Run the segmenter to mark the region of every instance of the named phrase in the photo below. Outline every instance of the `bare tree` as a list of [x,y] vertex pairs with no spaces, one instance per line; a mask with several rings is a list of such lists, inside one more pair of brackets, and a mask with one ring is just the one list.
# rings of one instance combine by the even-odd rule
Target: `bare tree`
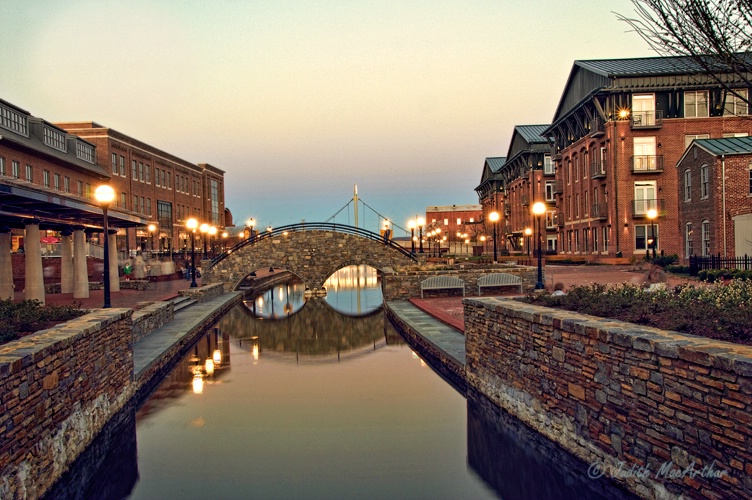
[[[742,86],[748,87],[752,86],[752,14],[752,0],[632,0],[635,10],[636,17],[629,17],[616,13],[618,19],[627,23],[661,56],[688,56],[698,67],[701,72],[710,76],[725,90],[750,104],[749,93],[738,93],[737,89]],[[730,82],[729,74],[736,76]]]

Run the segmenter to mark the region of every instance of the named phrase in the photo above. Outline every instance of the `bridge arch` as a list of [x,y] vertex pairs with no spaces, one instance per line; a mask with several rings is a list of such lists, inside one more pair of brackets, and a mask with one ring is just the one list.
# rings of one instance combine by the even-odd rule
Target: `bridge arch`
[[286,269],[302,279],[308,290],[315,291],[322,289],[326,279],[337,270],[348,265],[368,265],[382,272],[388,268],[417,264],[416,258],[407,250],[391,241],[386,241],[378,234],[357,227],[339,224],[317,223],[304,223],[285,226],[256,236],[254,240],[244,240],[203,267],[202,271],[205,283],[222,282],[226,291],[236,290],[244,278],[252,271],[273,267]]

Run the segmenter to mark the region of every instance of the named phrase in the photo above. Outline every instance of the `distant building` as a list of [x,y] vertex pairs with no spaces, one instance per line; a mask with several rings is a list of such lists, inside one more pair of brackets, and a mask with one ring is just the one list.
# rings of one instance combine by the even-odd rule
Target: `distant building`
[[[689,58],[681,57],[575,61],[550,126],[543,133],[552,143],[555,168],[555,199],[558,233],[558,253],[588,261],[617,262],[633,256],[644,256],[649,250],[650,235],[657,237],[657,251],[669,254],[684,254],[685,237],[680,227],[679,204],[679,176],[675,167],[693,139],[722,138],[729,135],[749,135],[752,127],[747,104],[737,96],[720,88],[706,72]],[[730,72],[728,78],[738,94],[748,96],[748,83],[736,80]],[[657,217],[650,221],[651,208],[657,212]]]
[[[432,230],[441,230],[434,240],[442,240],[441,247],[447,249],[452,253],[467,253],[471,251],[471,246],[475,244],[484,233],[482,222],[482,207],[478,205],[448,205],[444,206],[426,206],[426,225],[424,229],[424,243],[428,243],[426,234]],[[436,241],[431,244],[435,245]]]
[[683,239],[682,257],[718,255],[729,257],[752,256],[752,137],[729,137],[714,139],[698,139],[692,142],[679,161],[676,167],[679,180],[679,226]]

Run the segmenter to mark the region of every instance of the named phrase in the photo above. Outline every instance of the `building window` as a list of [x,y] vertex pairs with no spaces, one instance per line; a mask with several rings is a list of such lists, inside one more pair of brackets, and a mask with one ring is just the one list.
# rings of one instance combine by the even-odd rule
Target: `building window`
[[545,200],[548,201],[554,201],[555,199],[555,181],[547,181],[545,184]]
[[634,201],[634,215],[646,215],[649,209],[657,209],[656,190],[656,181],[643,181],[641,182],[635,182]]
[[70,177],[66,176],[64,178],[64,192],[66,193],[70,193]]
[[593,249],[593,253],[597,253],[599,251],[598,244],[598,231],[597,227],[592,229]]
[[[691,201],[691,170],[687,168],[684,172],[684,201],[687,202]],[[751,179],[751,187],[752,185],[752,177]]]
[[127,193],[123,192],[121,192],[121,194],[120,205],[122,209],[127,209]]
[[160,169],[155,167],[154,173],[155,185],[159,187],[160,185]]
[[554,228],[556,224],[556,214],[555,210],[548,210],[547,212],[546,210],[545,218],[546,228]]
[[91,184],[86,182],[85,187],[84,195],[86,199],[91,199]]
[[655,137],[635,137],[633,143],[633,171],[654,171],[658,168],[656,152],[656,141]]
[[58,130],[49,127],[45,125],[43,132],[43,142],[47,145],[53,148],[63,152],[67,152],[66,141],[66,134]]
[[94,163],[95,153],[95,149],[93,145],[84,142],[80,140],[76,140],[76,156],[81,159],[90,163]]
[[151,183],[150,172],[150,165],[145,165],[145,181],[148,185],[149,184]]
[[733,93],[729,92],[726,94],[724,110],[724,116],[730,115],[739,116],[748,115],[748,105],[747,103],[748,89],[733,89]]
[[[171,189],[172,187],[171,177],[171,173],[169,172],[167,172],[167,184],[166,184],[168,189]],[[164,183],[163,184],[164,186]]]
[[685,101],[684,106],[684,114],[685,118],[704,117],[709,117],[708,92],[706,91],[685,91],[684,94]]
[[26,116],[10,108],[0,104],[0,126],[13,131],[17,132],[22,135],[28,137],[28,125]]
[[139,161],[138,168],[138,178],[139,182],[144,182],[144,164],[140,162]]
[[132,160],[132,170],[131,177],[134,181],[138,179],[137,164],[136,160]]
[[602,230],[603,236],[603,252],[608,252],[609,233],[609,229],[607,226],[603,226],[603,232]]
[[146,214],[150,216],[151,216],[152,212],[151,205],[151,198],[146,198]]
[[60,189],[60,175],[59,173],[55,173],[54,176],[54,189],[59,191]]
[[119,158],[119,162],[120,176],[124,177],[126,176],[125,165],[125,160],[124,156],[120,156]]
[[133,204],[132,209],[133,211],[138,212],[138,195],[133,195]]
[[702,223],[701,231],[702,241],[702,256],[710,256],[710,234],[709,221],[705,219]]
[[692,223],[688,221],[685,226],[685,257],[689,257],[694,254],[692,234],[693,234]]
[[12,160],[12,177],[15,179],[19,179],[20,175],[20,164],[19,162],[14,160],[13,162]]
[[707,139],[709,138],[709,134],[687,134],[689,135],[685,135],[685,149],[687,149],[691,144],[693,140],[698,139]]
[[160,228],[172,228],[172,223],[173,219],[172,214],[172,204],[168,202],[157,200],[157,218]]
[[446,218],[444,220],[444,226],[448,226],[449,224],[449,220],[450,219]]
[[544,155],[543,166],[544,164],[544,174],[549,175],[555,174],[554,173],[554,165],[552,161],[551,155]]
[[45,188],[49,188],[50,186],[50,173],[48,170],[44,170],[43,173],[43,184]]
[[709,169],[707,165],[703,165],[700,170],[701,181],[701,199],[709,198]]
[[6,163],[5,158],[1,157],[0,158],[0,176],[6,176]]
[[[659,232],[659,228],[658,224],[651,225],[651,224],[645,225],[635,225],[635,251],[646,251],[652,249],[652,242],[653,238],[658,238]],[[657,245],[659,245],[660,241],[657,241]],[[656,231],[653,234],[652,230]]]
[[83,197],[83,183],[80,179],[78,182],[77,180],[77,196],[82,197]]
[[653,126],[656,124],[655,101],[655,94],[634,94],[632,97],[632,123],[634,127],[645,126]]
[[112,153],[111,158],[111,162],[112,172],[114,176],[118,176],[119,175],[119,171],[118,167],[117,158],[118,157],[116,153]]
[[33,182],[33,167],[30,165],[26,165],[25,172],[25,177],[26,181],[31,182]]

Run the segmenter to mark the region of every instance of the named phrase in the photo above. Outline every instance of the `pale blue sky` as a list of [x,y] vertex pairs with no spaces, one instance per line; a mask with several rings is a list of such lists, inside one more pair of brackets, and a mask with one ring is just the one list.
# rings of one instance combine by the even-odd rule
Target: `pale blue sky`
[[[614,12],[632,13],[630,0],[491,0],[463,1],[439,0],[318,1],[186,0],[4,0],[0,17],[0,60],[3,64],[0,97],[50,121],[93,120],[194,163],[208,162],[226,171],[226,202],[239,223],[253,215],[262,226],[328,219],[351,198],[354,183],[362,199],[404,227],[407,219],[427,206],[475,203],[484,157],[505,155],[514,124],[549,123],[575,59],[638,57],[653,55],[639,36],[617,21]],[[368,213],[366,222],[375,223],[377,218]],[[336,222],[349,222],[343,214]]]

